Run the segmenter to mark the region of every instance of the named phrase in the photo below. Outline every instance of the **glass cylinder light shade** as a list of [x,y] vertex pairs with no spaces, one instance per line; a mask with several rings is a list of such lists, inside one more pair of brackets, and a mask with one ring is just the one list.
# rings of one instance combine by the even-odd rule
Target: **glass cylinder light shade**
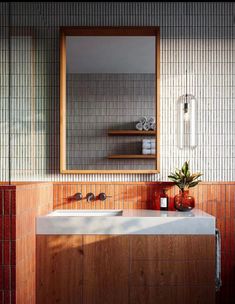
[[178,126],[177,127],[178,137],[177,142],[178,140],[178,147],[181,149],[185,148],[189,148],[194,149],[197,145],[197,107],[196,100],[195,96],[194,96],[190,94],[187,94],[180,96],[177,102],[177,122]]

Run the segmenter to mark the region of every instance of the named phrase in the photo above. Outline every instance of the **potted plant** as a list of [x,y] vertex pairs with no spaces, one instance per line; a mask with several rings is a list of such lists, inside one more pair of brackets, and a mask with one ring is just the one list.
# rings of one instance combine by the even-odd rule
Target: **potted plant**
[[186,161],[183,165],[181,169],[176,169],[174,173],[170,173],[168,177],[170,180],[174,182],[174,184],[178,186],[181,191],[180,192],[180,193],[175,196],[174,201],[175,208],[179,211],[188,211],[194,208],[195,204],[195,201],[193,197],[189,195],[189,188],[195,187],[201,180],[197,179],[203,174],[199,172],[197,173],[191,173],[189,170],[189,161]]

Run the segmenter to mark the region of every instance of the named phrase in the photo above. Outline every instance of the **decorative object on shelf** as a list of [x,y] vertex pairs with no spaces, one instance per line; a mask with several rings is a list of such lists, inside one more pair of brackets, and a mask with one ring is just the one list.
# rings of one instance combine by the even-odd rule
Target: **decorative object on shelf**
[[140,123],[144,124],[148,121],[147,117],[143,116],[145,117],[141,117],[139,120]]
[[149,131],[150,129],[150,123],[149,122],[145,122],[147,123],[143,124],[143,130],[145,131]]
[[181,192],[174,197],[174,202],[175,208],[179,211],[188,211],[192,210],[195,206],[195,201],[193,197],[189,195],[189,188],[195,187],[202,180],[198,180],[199,177],[203,175],[200,172],[196,173],[191,173],[189,170],[189,161],[186,161],[183,165],[181,169],[176,169],[174,173],[169,173],[171,174],[167,177],[172,181],[179,187],[180,191]]
[[155,118],[153,117],[145,118],[147,117],[141,117],[137,123],[136,125],[136,129],[140,131],[144,130],[145,131],[155,130],[156,125],[155,122]]
[[155,130],[156,129],[156,125],[154,121],[153,123],[150,123],[150,130]]
[[[142,154],[117,154],[109,155],[108,158],[109,159],[156,159],[156,140],[154,139],[143,139],[142,142]],[[108,133],[109,135],[120,136],[151,136],[155,137],[157,132],[153,131],[147,131],[127,130],[109,130]]]
[[140,122],[139,122],[136,124],[136,128],[138,131],[142,131],[143,129],[143,124]]
[[142,142],[142,154],[144,155],[148,155],[148,154],[152,155],[156,154],[155,141],[155,139],[143,139]]

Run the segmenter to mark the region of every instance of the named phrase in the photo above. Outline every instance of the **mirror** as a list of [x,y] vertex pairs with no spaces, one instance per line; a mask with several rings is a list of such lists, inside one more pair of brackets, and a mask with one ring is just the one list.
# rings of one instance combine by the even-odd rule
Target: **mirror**
[[60,165],[62,173],[89,173],[93,172],[108,173],[122,173],[126,172],[133,173],[157,173],[159,167],[160,129],[159,113],[160,59],[160,46],[159,29],[154,27],[132,28],[75,28],[62,28],[60,34]]

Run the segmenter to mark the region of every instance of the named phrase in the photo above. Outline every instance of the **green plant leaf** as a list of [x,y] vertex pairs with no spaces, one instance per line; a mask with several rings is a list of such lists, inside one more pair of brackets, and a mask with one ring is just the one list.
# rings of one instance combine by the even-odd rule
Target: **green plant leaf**
[[193,180],[195,180],[204,174],[201,173],[195,173],[191,175],[193,178]]
[[186,176],[184,174],[181,170],[179,173],[179,178],[182,179]]
[[176,175],[172,173],[169,175],[168,174],[168,178],[171,178],[178,179],[177,175]]
[[188,176],[187,179],[187,183],[189,183],[193,181],[193,177],[192,176]]
[[176,175],[179,177],[180,177],[180,170],[178,169],[176,169],[175,174]]
[[195,186],[202,181],[197,179],[204,174],[200,173],[202,172],[191,173],[189,169],[189,161],[185,161],[180,171],[178,168],[176,168],[174,174],[172,171],[169,175],[168,178],[178,187],[182,190],[190,188]]
[[189,183],[189,188],[195,187],[200,181],[201,183],[201,180],[200,180],[193,182]]
[[188,166],[189,168],[187,160],[183,165],[181,171],[182,169],[182,173],[186,176],[188,171]]

